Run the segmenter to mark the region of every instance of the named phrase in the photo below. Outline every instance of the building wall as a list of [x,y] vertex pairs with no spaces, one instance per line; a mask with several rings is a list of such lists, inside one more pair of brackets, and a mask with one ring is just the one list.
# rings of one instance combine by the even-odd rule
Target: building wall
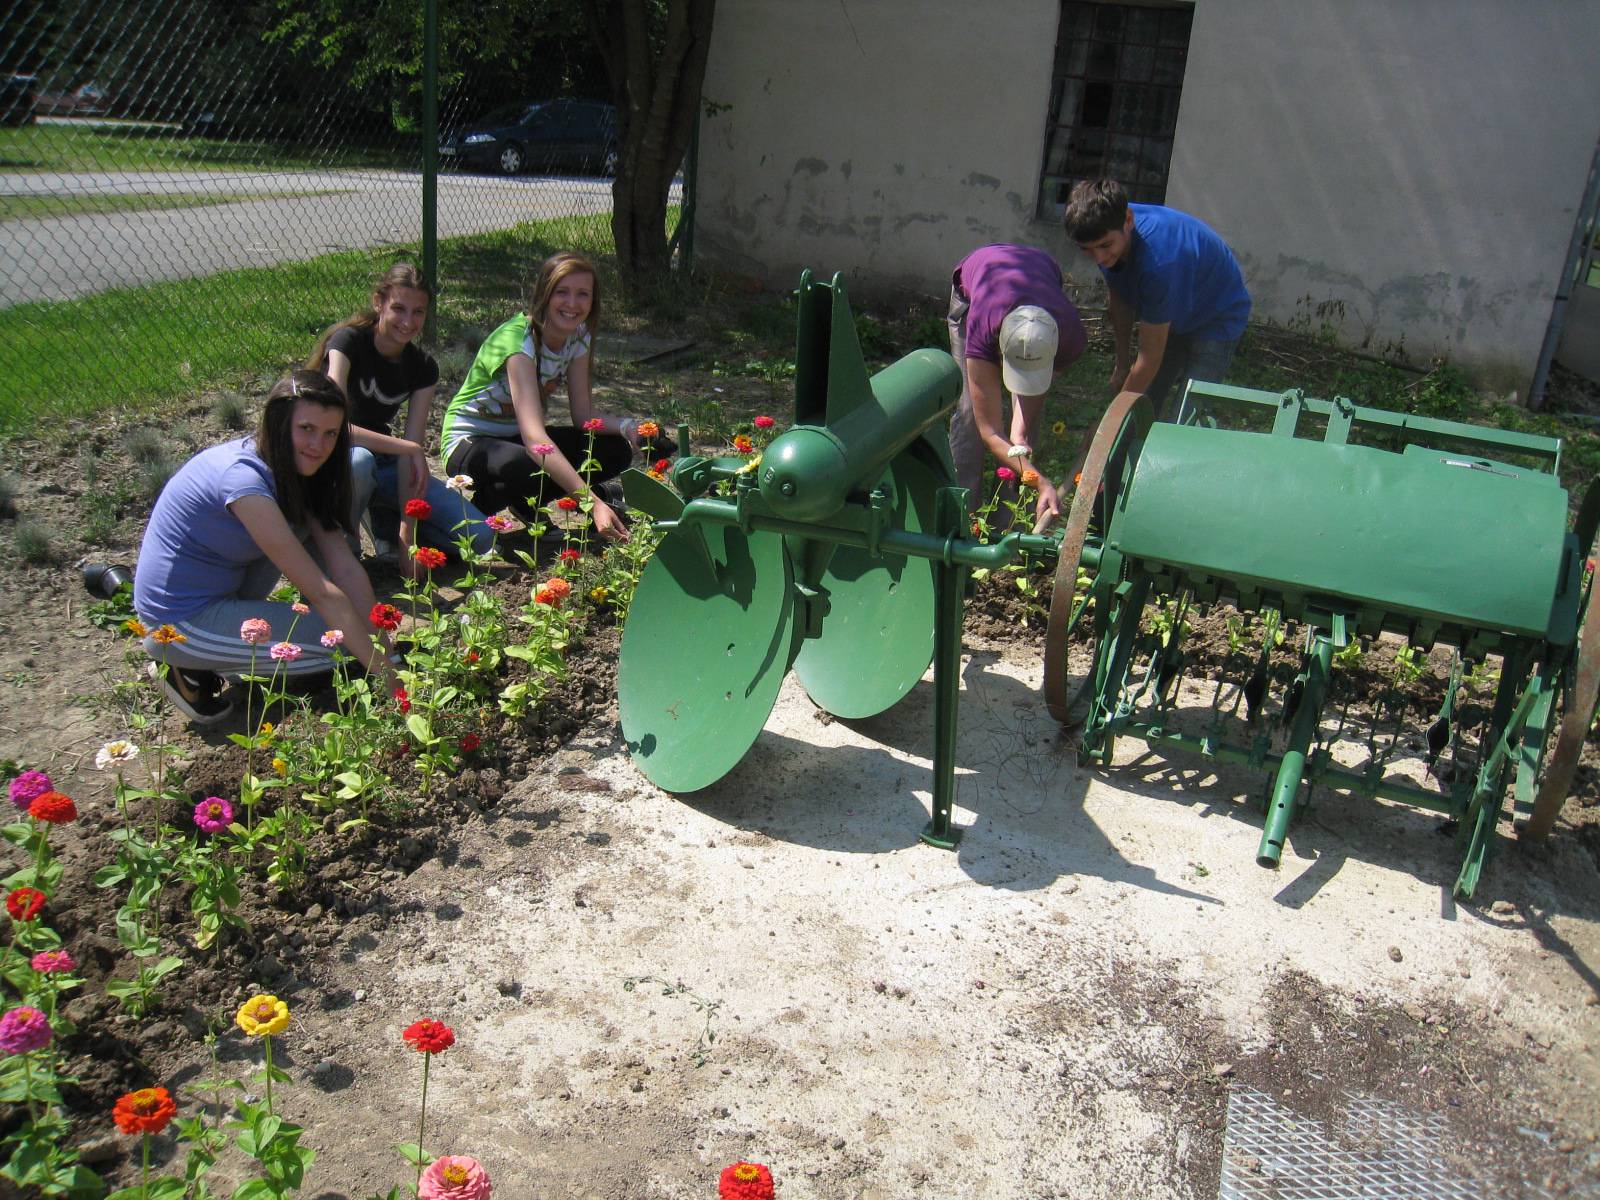
[[[1445,353],[1498,387],[1523,389],[1533,372],[1600,124],[1600,75],[1586,66],[1600,22],[1600,0],[1198,0],[1167,201],[1207,220],[1237,249],[1260,316],[1332,330],[1346,344],[1423,361]],[[704,122],[696,245],[708,260],[777,288],[793,286],[802,267],[845,272],[853,295],[941,294],[951,266],[974,245],[1016,240],[1051,248],[1094,303],[1096,274],[1054,224],[1033,218],[1058,16],[1057,0],[977,7],[940,0],[720,0],[705,87],[706,100],[730,106]]]

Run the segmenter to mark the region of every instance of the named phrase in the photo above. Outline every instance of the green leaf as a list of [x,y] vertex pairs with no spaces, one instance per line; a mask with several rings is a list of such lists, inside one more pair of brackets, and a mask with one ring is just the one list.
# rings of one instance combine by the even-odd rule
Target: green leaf
[[335,782],[339,783],[353,794],[358,794],[366,784],[364,779],[358,772],[346,771],[337,774],[333,777]]
[[370,822],[364,818],[354,818],[343,822],[337,826],[337,833],[343,833],[351,829],[367,825]]
[[277,1190],[264,1180],[254,1179],[243,1184],[233,1192],[230,1200],[282,1200]]
[[408,729],[419,744],[426,746],[434,745],[439,740],[432,736],[427,719],[421,714],[413,712],[407,716],[406,721]]
[[412,1165],[425,1167],[434,1161],[434,1157],[425,1152],[417,1143],[403,1143],[395,1145],[394,1149]]

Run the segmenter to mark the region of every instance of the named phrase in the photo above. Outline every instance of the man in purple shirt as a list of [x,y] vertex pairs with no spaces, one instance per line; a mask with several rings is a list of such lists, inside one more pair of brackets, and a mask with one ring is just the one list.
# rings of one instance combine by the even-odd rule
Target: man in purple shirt
[[[1054,379],[1083,353],[1087,338],[1077,309],[1064,293],[1061,268],[1047,252],[1014,243],[979,247],[954,267],[948,320],[952,355],[962,368],[963,388],[959,406],[951,421],[950,440],[958,485],[968,490],[969,511],[979,507],[985,451],[1020,476],[1034,467],[1032,451],[1039,438],[1044,397]],[[1042,528],[1061,513],[1054,483],[1040,472],[1035,510],[1036,527]],[[1004,407],[1008,390],[1015,401],[1008,420]]]

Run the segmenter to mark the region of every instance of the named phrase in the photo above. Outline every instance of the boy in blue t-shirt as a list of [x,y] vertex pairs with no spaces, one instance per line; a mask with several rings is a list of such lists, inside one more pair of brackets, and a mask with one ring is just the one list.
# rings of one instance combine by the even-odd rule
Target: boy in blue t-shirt
[[[1108,287],[1108,308],[1114,334],[1115,362],[1110,382],[1113,395],[1128,390],[1147,394],[1159,414],[1174,420],[1188,379],[1222,381],[1245,328],[1251,304],[1236,259],[1222,238],[1197,218],[1164,206],[1130,204],[1122,186],[1114,180],[1085,181],[1073,187],[1064,218],[1067,235],[1096,262]],[[1134,320],[1140,323],[1137,355],[1129,361]]]

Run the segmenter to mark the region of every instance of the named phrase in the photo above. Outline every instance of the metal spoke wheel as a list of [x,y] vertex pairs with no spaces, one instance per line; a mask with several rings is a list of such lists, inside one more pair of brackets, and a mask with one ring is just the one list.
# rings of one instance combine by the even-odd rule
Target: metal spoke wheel
[[[1153,408],[1143,394],[1123,393],[1112,402],[1090,441],[1076,479],[1075,489],[1059,551],[1045,642],[1044,692],[1051,716],[1065,726],[1079,725],[1085,716],[1095,671],[1073,673],[1069,666],[1068,641],[1083,608],[1073,603],[1080,561],[1086,541],[1093,536],[1102,542],[1140,446],[1153,423]],[[1104,631],[1104,615],[1096,611],[1091,663],[1097,659],[1097,648]]]

